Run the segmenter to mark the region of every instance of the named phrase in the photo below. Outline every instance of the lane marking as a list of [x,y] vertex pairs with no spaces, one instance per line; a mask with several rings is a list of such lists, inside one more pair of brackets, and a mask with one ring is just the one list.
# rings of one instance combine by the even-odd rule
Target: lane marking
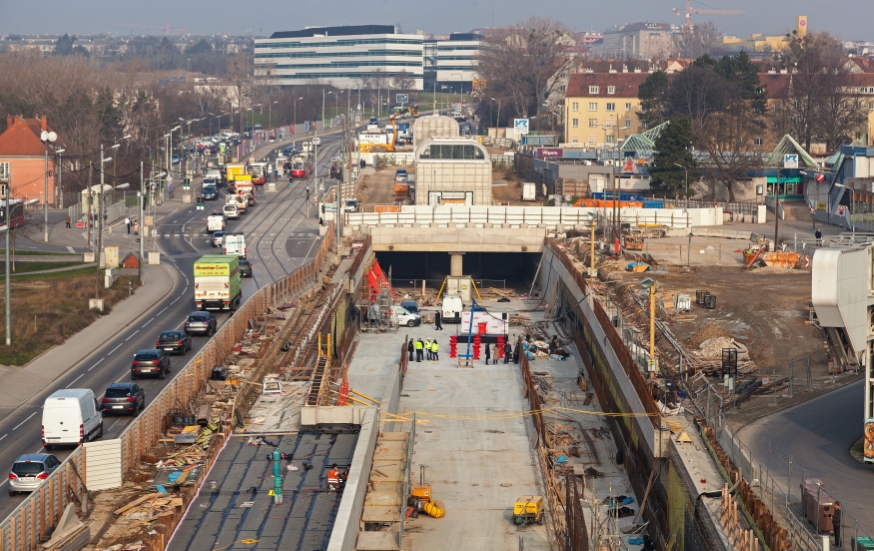
[[120,343],[112,350],[107,354],[110,355],[112,354],[122,346],[122,343]]
[[160,315],[161,314],[168,309],[168,307],[164,307],[157,315]]
[[87,371],[91,371],[93,369],[102,362],[103,362],[105,358],[106,357],[102,358],[89,368],[88,369]]
[[155,318],[156,317],[153,317],[145,323],[141,328],[144,328],[152,322]]
[[175,298],[171,303],[171,305],[178,301],[181,297],[182,296],[179,296]]
[[35,416],[37,412],[33,412],[33,413],[15,427],[12,429],[13,431],[20,427],[30,419]]
[[1,437],[0,436],[0,441],[1,441],[7,437],[9,435],[7,434],[9,433],[5,434]]
[[75,251],[73,247],[71,246],[67,246],[68,251],[71,253],[75,253]]
[[73,384],[84,376],[84,374],[80,374],[77,378],[70,382],[70,384],[65,388],[70,388]]
[[129,340],[138,333],[139,333],[140,330],[136,330],[135,332],[128,336],[125,340],[126,343]]

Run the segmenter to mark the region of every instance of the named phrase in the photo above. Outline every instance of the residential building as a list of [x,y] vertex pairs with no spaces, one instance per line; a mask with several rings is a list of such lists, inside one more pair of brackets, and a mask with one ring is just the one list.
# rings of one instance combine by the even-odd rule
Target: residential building
[[593,56],[620,59],[654,59],[665,58],[671,55],[675,49],[673,35],[677,28],[667,23],[659,23],[642,22],[623,25],[604,31],[602,43],[591,44],[591,51]]
[[[726,51],[731,52],[746,51],[750,53],[755,52],[777,52],[781,51],[787,47],[789,43],[789,39],[786,34],[768,36],[758,33],[752,35],[747,39],[731,36],[723,36],[723,47]],[[794,32],[795,36],[802,37],[806,36],[807,30],[807,16],[799,15],[796,19],[796,24]]]
[[55,158],[54,151],[63,147],[63,140],[59,137],[54,144],[45,145],[40,138],[41,132],[52,132],[46,117],[26,119],[19,117],[7,117],[7,128],[0,136],[0,164],[7,164],[13,198],[25,200],[42,199],[45,188],[46,166],[46,154],[48,150],[48,199],[50,204],[55,204]]
[[639,86],[646,80],[648,73],[579,73],[570,75],[564,105],[565,143],[572,147],[578,143],[579,147],[617,144],[632,134],[640,133],[643,129],[637,114],[640,109],[638,94]]
[[347,89],[359,87],[368,79],[392,80],[403,76],[412,79],[412,90],[421,90],[423,83],[423,35],[397,33],[393,25],[359,25],[350,26],[309,28],[304,30],[276,32],[266,39],[255,39],[255,76],[270,84],[279,85],[298,85],[319,83]]

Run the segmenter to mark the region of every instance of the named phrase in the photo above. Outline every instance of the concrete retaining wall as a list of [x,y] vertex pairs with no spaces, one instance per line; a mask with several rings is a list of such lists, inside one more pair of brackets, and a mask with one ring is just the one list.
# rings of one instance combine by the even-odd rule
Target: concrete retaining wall
[[705,227],[693,227],[689,229],[674,228],[666,230],[666,237],[687,237],[691,232],[694,237],[717,237],[746,240],[750,240],[752,235],[752,231],[730,230],[721,228]]
[[[372,464],[372,460],[378,433],[378,414],[376,408],[361,408],[337,407],[342,410],[361,410],[359,416],[361,429],[352,460],[352,464],[338,509],[336,518],[327,549],[329,551],[353,551],[355,547],[359,530],[359,520],[362,511]],[[315,410],[328,408],[309,408]]]

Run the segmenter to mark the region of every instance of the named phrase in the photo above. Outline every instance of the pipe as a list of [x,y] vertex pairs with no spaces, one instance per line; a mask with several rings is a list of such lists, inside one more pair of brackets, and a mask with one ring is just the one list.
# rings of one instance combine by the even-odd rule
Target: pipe
[[275,448],[272,454],[273,472],[274,482],[273,495],[275,504],[282,504],[283,500],[282,495],[282,488],[283,482],[281,464],[281,455],[279,449]]

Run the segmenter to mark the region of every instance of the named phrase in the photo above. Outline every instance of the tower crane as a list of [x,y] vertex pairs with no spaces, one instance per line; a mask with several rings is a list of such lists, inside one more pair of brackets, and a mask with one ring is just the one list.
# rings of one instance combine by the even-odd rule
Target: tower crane
[[728,10],[706,9],[691,8],[691,0],[686,0],[685,10],[674,8],[672,10],[676,15],[685,16],[685,21],[684,26],[687,30],[691,30],[692,26],[691,19],[691,14],[707,14],[730,15],[745,15],[745,10]]

